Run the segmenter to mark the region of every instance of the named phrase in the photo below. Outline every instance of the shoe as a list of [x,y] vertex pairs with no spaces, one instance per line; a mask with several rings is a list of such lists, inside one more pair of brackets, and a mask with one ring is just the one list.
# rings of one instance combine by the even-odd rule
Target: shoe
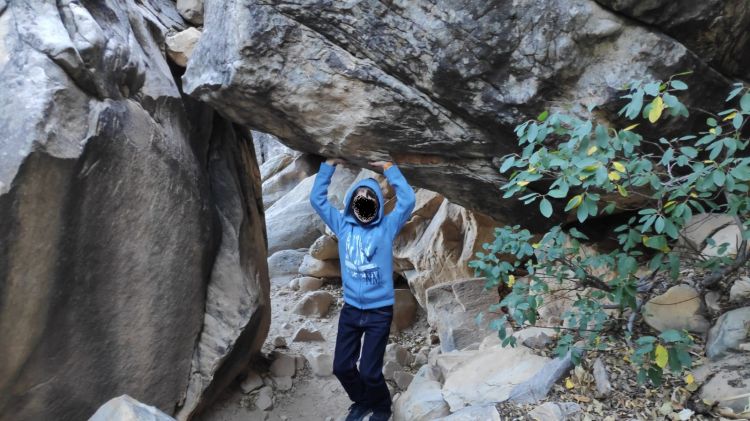
[[345,421],[361,421],[365,416],[371,412],[371,410],[365,406],[359,403],[354,402],[349,408],[349,411]]
[[391,416],[391,412],[390,411],[380,410],[375,410],[371,416],[370,415],[369,421],[387,421],[389,420]]

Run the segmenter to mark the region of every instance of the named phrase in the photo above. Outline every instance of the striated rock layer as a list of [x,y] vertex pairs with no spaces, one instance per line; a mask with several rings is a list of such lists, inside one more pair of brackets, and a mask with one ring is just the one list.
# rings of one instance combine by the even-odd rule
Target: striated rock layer
[[[324,0],[208,0],[205,4],[205,30],[183,77],[187,93],[211,104],[233,120],[273,134],[295,149],[347,159],[362,166],[367,160],[395,158],[411,182],[446,196],[450,201],[483,212],[500,221],[532,224],[541,218],[516,201],[502,200],[499,188],[501,181],[495,158],[516,150],[514,126],[546,109],[567,109],[579,115],[588,115],[587,106],[602,105],[597,118],[619,125],[612,113],[619,108],[617,90],[633,79],[664,78],[686,70],[695,70],[695,75],[686,79],[692,88],[685,99],[689,103],[698,97],[704,105],[722,102],[728,88],[728,80],[678,41],[589,0],[479,1],[414,0],[333,2]],[[733,49],[731,42],[717,43],[715,48]],[[685,122],[678,122],[671,129],[687,130]],[[728,7],[716,13],[739,13]]]
[[218,391],[260,345],[269,326],[268,286],[260,179],[250,140],[209,108],[183,96],[164,54],[164,38],[185,27],[172,2],[168,1],[66,1],[0,2],[0,217],[0,420],[88,419],[103,402],[126,393],[171,415],[184,400],[183,419]]

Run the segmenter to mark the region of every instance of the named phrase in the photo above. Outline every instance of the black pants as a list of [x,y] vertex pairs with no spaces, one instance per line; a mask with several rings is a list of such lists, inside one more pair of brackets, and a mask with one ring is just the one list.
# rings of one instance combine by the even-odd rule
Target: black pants
[[[391,400],[389,392],[382,373],[383,360],[393,314],[393,305],[365,310],[360,309],[345,303],[340,314],[333,364],[333,371],[343,386],[352,401],[365,405],[374,410],[390,412]],[[360,355],[361,348],[361,357],[358,371],[356,364],[357,359]],[[362,334],[365,339],[361,345]]]

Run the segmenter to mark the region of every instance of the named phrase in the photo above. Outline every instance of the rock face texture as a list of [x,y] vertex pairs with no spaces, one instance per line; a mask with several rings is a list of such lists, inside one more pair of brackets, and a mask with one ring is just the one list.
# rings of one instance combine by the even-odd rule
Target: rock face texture
[[[611,111],[619,109],[617,89],[633,79],[664,78],[685,70],[696,70],[687,102],[699,97],[703,103],[722,103],[729,81],[687,48],[694,43],[686,38],[685,45],[589,0],[530,1],[519,7],[507,2],[470,1],[458,3],[439,0],[372,2],[209,0],[205,4],[205,30],[183,79],[186,91],[218,108],[231,119],[273,134],[295,149],[343,158],[358,164],[393,156],[413,183],[445,195],[451,201],[488,214],[499,220],[526,223],[538,222],[537,216],[515,201],[503,201],[498,190],[501,180],[493,159],[517,149],[512,127],[548,108],[566,109],[585,116],[587,105],[602,105],[598,118],[615,122]],[[727,37],[711,46],[720,64],[738,47]],[[717,19],[727,23],[747,12],[716,6]],[[685,130],[684,121],[673,127]]]
[[212,110],[182,95],[163,50],[166,36],[186,29],[172,1],[158,0],[144,2],[129,1],[63,2],[0,2],[0,191],[0,420],[85,419],[107,400],[126,393],[171,415],[184,399],[188,414],[216,392],[260,344],[268,325],[268,297],[265,240],[259,175],[250,140]]

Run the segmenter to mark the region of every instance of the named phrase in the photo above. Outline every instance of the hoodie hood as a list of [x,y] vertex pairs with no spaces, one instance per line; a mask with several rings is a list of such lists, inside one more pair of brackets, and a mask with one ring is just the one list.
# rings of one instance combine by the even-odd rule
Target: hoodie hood
[[378,212],[374,220],[366,226],[373,226],[379,224],[383,217],[385,201],[379,184],[374,178],[364,178],[354,185],[347,191],[344,202],[344,219],[355,224],[360,224],[350,210],[351,201],[356,190],[361,187],[367,187],[374,191],[378,200]]

